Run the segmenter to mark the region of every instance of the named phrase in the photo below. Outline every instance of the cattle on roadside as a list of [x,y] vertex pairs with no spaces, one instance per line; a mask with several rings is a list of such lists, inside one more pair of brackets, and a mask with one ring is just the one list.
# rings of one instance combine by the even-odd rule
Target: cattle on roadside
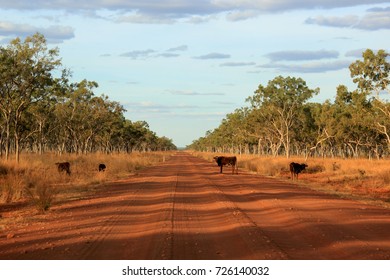
[[220,173],[223,173],[223,166],[225,165],[229,166],[230,164],[232,167],[232,174],[234,174],[235,170],[237,175],[238,173],[237,159],[236,156],[231,157],[219,156],[215,156],[214,159],[220,168]]
[[309,165],[302,163],[304,164],[294,163],[296,162],[291,162],[290,165],[289,164],[292,180],[294,180],[295,176],[298,181],[298,174],[302,172]]
[[104,172],[106,168],[106,165],[102,163],[98,165],[100,166],[98,168],[99,172],[103,172],[102,171]]
[[64,171],[69,175],[71,174],[70,167],[70,163],[68,162],[60,162],[55,163],[57,166],[58,172],[60,172],[60,173]]

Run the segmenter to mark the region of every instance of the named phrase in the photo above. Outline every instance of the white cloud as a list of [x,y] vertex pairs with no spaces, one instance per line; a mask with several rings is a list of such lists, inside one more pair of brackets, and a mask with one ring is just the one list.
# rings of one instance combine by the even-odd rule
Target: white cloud
[[38,27],[28,24],[17,24],[5,21],[0,21],[0,36],[12,36],[10,37],[18,36],[25,37],[30,36],[35,33],[38,32],[45,36],[49,43],[57,43],[62,42],[66,40],[74,38],[74,30],[72,27],[66,26],[55,25],[47,27]]
[[145,50],[137,50],[124,53],[119,56],[124,57],[128,57],[132,59],[140,59],[147,58],[152,54],[156,52],[156,51],[151,49],[147,49]]
[[323,16],[311,17],[306,19],[305,23],[310,24],[314,24],[323,26],[345,28],[351,28],[365,30],[371,30],[390,29],[390,8],[374,8],[366,11],[363,16],[351,15],[328,17]]
[[273,52],[266,55],[264,55],[273,61],[293,61],[314,60],[323,59],[338,58],[339,54],[337,51],[326,50],[312,51],[305,51],[296,50],[292,51],[285,51]]
[[128,22],[126,23],[146,24],[171,24],[175,23],[175,20],[171,18],[165,16],[157,15],[144,14],[138,13],[134,13],[136,14],[124,15],[120,16],[114,21],[121,23]]
[[209,53],[209,54],[198,56],[193,58],[198,59],[204,60],[213,59],[226,59],[232,57],[228,54],[216,53]]
[[207,109],[203,106],[201,107],[197,105],[177,104],[170,105],[159,103],[147,101],[140,102],[129,102],[124,104],[124,106],[128,112],[133,113],[139,113],[143,114],[154,115],[158,117],[174,116],[187,117],[204,117],[217,116],[219,117],[224,115],[224,113],[218,112],[205,112],[202,110]]
[[237,67],[248,66],[252,66],[256,64],[257,63],[251,62],[230,62],[226,63],[220,64],[220,66],[227,67]]
[[359,49],[355,50],[351,50],[345,53],[345,56],[348,57],[358,58],[362,58],[362,56],[363,52],[367,49]]
[[253,10],[239,10],[237,11],[233,11],[228,13],[226,17],[229,21],[238,21],[245,20],[256,17],[259,15],[259,11]]
[[173,52],[182,51],[186,51],[188,50],[188,46],[186,45],[181,45],[176,47],[170,48],[165,52]]
[[369,4],[388,3],[387,0],[323,0],[302,0],[298,1],[284,0],[220,0],[212,0],[211,2],[215,5],[222,8],[227,9],[239,9],[256,10],[264,12],[277,12],[290,10],[307,9],[316,9],[320,8],[325,9],[330,9],[344,7],[349,7],[353,6]]
[[201,24],[206,23],[213,19],[215,19],[215,16],[203,16],[193,15],[186,19],[185,23],[196,24]]
[[345,15],[347,16],[337,17],[330,17],[318,16],[314,18],[310,18],[306,19],[305,23],[308,24],[313,24],[332,27],[353,27],[359,21],[359,17],[355,15]]
[[[45,0],[11,0],[0,0],[0,5],[1,9],[27,10],[64,10],[70,12],[81,12],[88,15],[88,11],[96,11],[104,10],[115,11],[122,14],[118,19],[120,21],[139,23],[171,23],[178,19],[201,19],[205,20],[205,16],[214,15],[220,13],[228,13],[227,18],[233,21],[246,19],[255,16],[260,13],[269,12],[277,12],[306,9],[330,9],[344,7],[351,7],[361,5],[370,5],[384,3],[388,3],[388,0],[304,0],[297,1],[285,0],[270,1],[272,0],[199,0],[195,1],[191,0],[166,0],[162,1],[148,0],[117,0],[113,1],[105,0],[91,0],[87,1],[71,0],[53,0],[49,1]],[[92,12],[91,15],[96,15],[96,13]]]
[[381,11],[369,11],[360,21],[356,26],[356,28],[367,30],[369,30],[390,29],[390,9],[385,9]]
[[335,71],[343,69],[348,68],[352,61],[344,60],[339,61],[325,62],[314,62],[303,64],[282,64],[272,63],[260,65],[259,67],[262,68],[274,69],[278,71],[293,73],[322,73],[331,71]]
[[171,53],[162,53],[157,56],[167,58],[173,58],[181,56],[179,54]]

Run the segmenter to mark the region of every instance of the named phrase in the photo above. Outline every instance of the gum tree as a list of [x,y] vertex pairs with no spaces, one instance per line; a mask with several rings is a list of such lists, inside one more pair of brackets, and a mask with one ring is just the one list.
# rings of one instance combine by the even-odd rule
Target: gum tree
[[390,63],[388,59],[389,55],[385,50],[380,50],[375,54],[372,50],[368,49],[363,53],[363,60],[358,60],[350,65],[350,73],[354,83],[357,84],[359,92],[363,95],[372,96],[373,100],[372,104],[376,110],[375,111],[372,117],[375,123],[375,126],[379,133],[385,136],[387,143],[388,149],[390,152],[390,105],[388,101],[390,92],[389,85],[390,79],[389,75],[390,71]]
[[14,138],[14,145],[16,157],[16,161],[19,161],[22,120],[23,115],[29,107],[31,105],[40,101],[50,94],[49,89],[53,82],[52,72],[62,64],[58,58],[58,48],[48,49],[44,36],[38,33],[34,35],[26,38],[23,42],[18,38],[12,40],[8,46],[0,49],[0,109],[4,119],[5,127],[5,147],[6,159],[8,159],[10,147],[11,129],[13,130]]
[[293,130],[297,123],[297,119],[303,108],[303,106],[313,95],[318,94],[319,89],[310,89],[304,80],[300,78],[279,76],[268,82],[268,86],[259,85],[258,89],[255,92],[255,94],[247,99],[251,104],[253,109],[258,111],[262,118],[267,120],[264,124],[266,125],[269,131],[273,131],[284,148],[286,157],[290,158],[291,140]]

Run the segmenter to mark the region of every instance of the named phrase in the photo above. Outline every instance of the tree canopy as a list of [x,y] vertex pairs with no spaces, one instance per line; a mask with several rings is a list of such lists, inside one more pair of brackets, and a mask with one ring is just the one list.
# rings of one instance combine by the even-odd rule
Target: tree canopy
[[[98,87],[98,83],[94,81],[83,80],[79,82],[70,82],[71,77],[70,72],[63,68],[58,48],[49,49],[45,37],[37,33],[21,41],[18,37],[0,49],[0,155],[8,159],[13,152],[18,162],[20,152],[25,151],[41,153],[45,151],[55,151],[59,153],[86,153],[98,151],[106,152],[121,151],[130,152],[136,150],[166,150],[177,149],[170,138],[156,136],[145,121],[129,121],[124,116],[125,110],[121,104],[110,100],[106,95],[96,96],[94,91]],[[56,77],[56,73],[61,73],[60,77]]]
[[198,150],[237,153],[251,153],[267,155],[284,155],[289,158],[291,155],[357,157],[362,156],[379,158],[390,154],[390,124],[389,79],[390,65],[386,51],[380,50],[376,53],[369,49],[362,54],[363,60],[358,60],[350,65],[351,78],[358,88],[352,92],[344,85],[339,85],[336,90],[335,99],[326,101],[322,103],[313,103],[309,100],[319,92],[319,88],[309,89],[302,78],[277,76],[266,85],[259,85],[252,96],[247,97],[248,106],[237,110],[223,119],[219,127],[193,142],[188,148]]

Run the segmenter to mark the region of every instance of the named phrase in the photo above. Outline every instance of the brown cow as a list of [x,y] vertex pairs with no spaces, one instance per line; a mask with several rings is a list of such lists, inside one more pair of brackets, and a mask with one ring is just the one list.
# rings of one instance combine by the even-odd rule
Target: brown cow
[[289,165],[292,178],[293,181],[295,176],[298,181],[298,174],[305,169],[309,165],[302,163],[304,164],[294,163],[296,162],[291,162],[290,165]]
[[71,174],[70,167],[70,163],[68,162],[62,162],[60,163],[58,162],[54,164],[58,165],[57,166],[58,172],[60,172],[60,174],[63,170],[64,171],[69,175]]
[[223,173],[223,166],[226,165],[231,165],[232,167],[232,173],[233,175],[235,170],[236,170],[236,174],[238,174],[238,171],[237,160],[236,156],[231,157],[219,156],[215,156],[214,159],[220,167],[220,173]]
[[98,168],[99,172],[103,171],[104,172],[106,168],[106,165],[102,163],[98,165],[100,166]]

